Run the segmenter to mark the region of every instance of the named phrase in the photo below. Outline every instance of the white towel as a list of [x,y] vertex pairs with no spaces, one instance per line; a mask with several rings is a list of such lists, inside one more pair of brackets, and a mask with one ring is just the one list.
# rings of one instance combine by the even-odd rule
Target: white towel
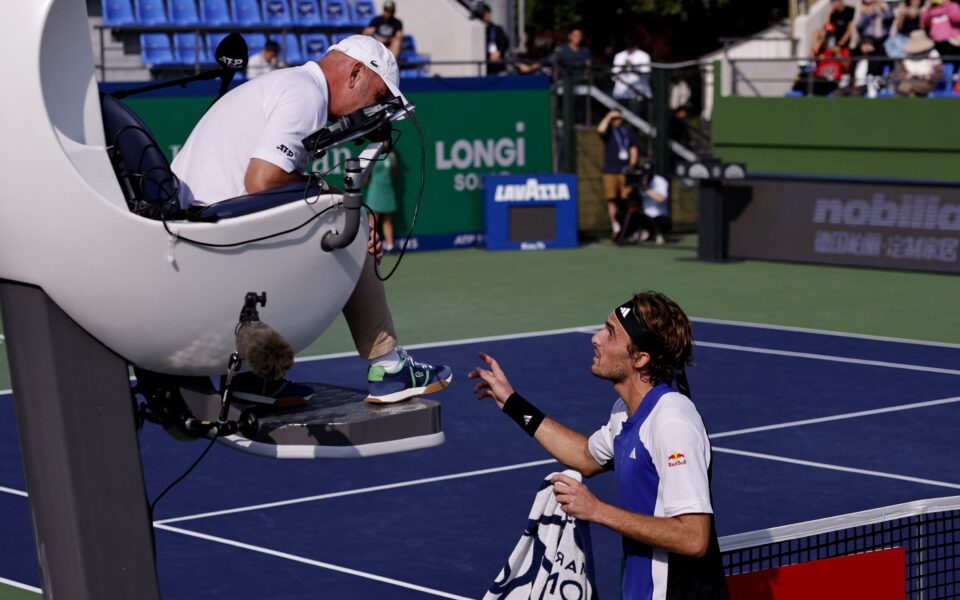
[[[528,525],[504,567],[482,600],[523,600],[532,598],[536,600],[597,600],[589,528],[589,524],[564,513],[556,500],[550,480],[558,473],[550,473],[541,485],[530,511]],[[562,473],[580,482],[581,475],[571,469]]]

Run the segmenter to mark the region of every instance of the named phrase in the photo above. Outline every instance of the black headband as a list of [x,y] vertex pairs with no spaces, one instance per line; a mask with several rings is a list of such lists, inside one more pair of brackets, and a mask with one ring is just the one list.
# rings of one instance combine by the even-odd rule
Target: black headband
[[[650,354],[652,360],[662,360],[663,350],[662,340],[648,327],[640,312],[635,309],[634,301],[631,299],[616,308],[614,312],[632,342],[637,348]],[[677,385],[677,389],[690,399],[691,395],[684,365],[682,364],[672,373]],[[668,384],[673,382],[668,380]]]
[[635,308],[632,298],[618,307],[614,311],[619,321],[636,347],[641,350],[650,353],[652,357],[661,353],[663,345],[659,337],[650,330],[642,316]]

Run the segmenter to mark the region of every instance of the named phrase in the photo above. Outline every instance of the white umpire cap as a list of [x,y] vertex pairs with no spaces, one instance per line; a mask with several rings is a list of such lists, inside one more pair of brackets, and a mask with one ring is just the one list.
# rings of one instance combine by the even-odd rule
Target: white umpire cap
[[353,35],[330,47],[328,52],[338,51],[360,62],[379,75],[390,91],[396,96],[401,98],[405,106],[408,102],[400,91],[399,80],[399,69],[396,59],[390,50],[379,41],[370,36],[358,35]]

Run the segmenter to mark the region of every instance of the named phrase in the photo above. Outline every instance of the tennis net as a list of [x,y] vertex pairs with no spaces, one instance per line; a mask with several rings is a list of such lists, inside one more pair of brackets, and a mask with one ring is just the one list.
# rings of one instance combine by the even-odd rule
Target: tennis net
[[742,574],[778,567],[896,547],[903,548],[906,556],[906,598],[920,600],[960,598],[960,532],[960,496],[918,501],[785,526],[723,537],[720,541],[726,575]]

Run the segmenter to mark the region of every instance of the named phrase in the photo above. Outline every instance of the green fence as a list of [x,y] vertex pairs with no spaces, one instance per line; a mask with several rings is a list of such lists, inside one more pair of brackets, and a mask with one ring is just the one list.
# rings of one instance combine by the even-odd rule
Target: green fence
[[713,114],[713,141],[716,154],[726,160],[746,163],[751,173],[766,173],[889,178],[940,181],[960,181],[960,171],[953,167],[960,162],[960,100],[945,98],[785,98],[717,97]]

